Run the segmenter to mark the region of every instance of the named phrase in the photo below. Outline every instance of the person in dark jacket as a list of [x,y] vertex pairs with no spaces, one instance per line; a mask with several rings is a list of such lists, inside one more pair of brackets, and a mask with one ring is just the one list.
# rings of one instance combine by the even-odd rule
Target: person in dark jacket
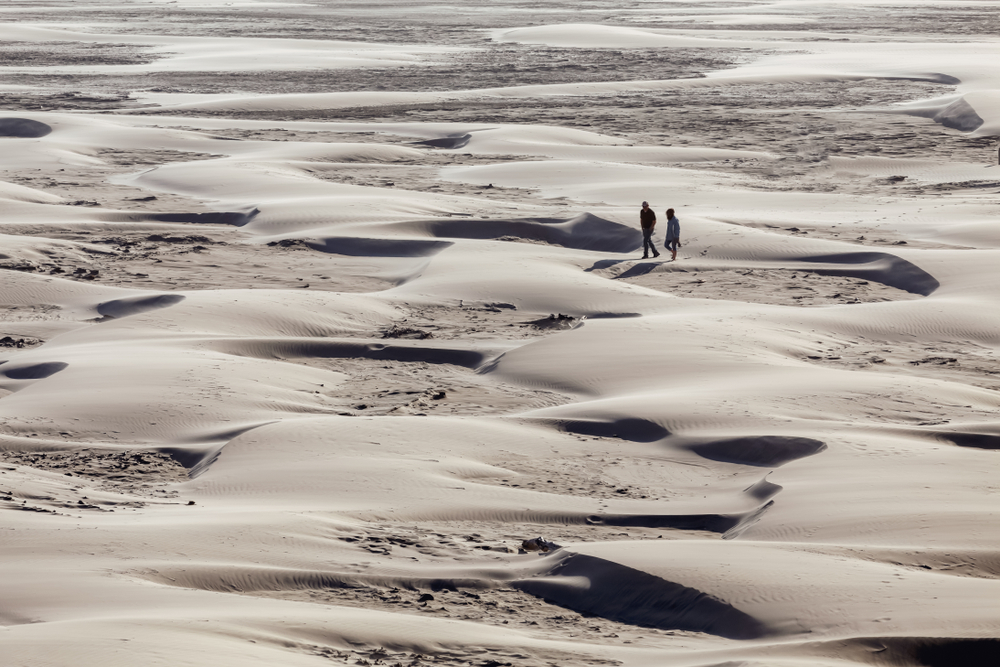
[[677,249],[681,246],[680,241],[680,230],[679,219],[675,216],[673,208],[666,210],[667,224],[666,231],[665,248],[671,251],[672,255],[672,260],[676,260]]
[[652,250],[654,258],[659,256],[660,253],[656,250],[652,240],[652,234],[656,224],[656,218],[655,213],[649,206],[648,202],[643,201],[640,213],[640,220],[643,237],[643,252],[644,250],[643,260],[649,257],[649,250]]

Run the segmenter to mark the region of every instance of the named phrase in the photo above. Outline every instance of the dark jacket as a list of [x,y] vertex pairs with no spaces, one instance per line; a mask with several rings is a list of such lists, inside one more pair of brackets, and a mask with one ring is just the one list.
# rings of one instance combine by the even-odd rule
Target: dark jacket
[[652,208],[650,208],[640,211],[641,228],[646,229],[652,227],[656,221],[655,213]]

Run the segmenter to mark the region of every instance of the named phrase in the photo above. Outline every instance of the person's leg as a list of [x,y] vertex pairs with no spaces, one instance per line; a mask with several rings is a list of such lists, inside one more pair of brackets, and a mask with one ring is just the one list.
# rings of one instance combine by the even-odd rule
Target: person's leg
[[676,256],[678,244],[677,239],[671,239],[666,243],[666,248],[670,250],[672,255],[672,260],[676,260]]
[[642,228],[643,240],[643,259],[648,258],[649,249],[652,245],[651,236],[652,232],[652,228]]

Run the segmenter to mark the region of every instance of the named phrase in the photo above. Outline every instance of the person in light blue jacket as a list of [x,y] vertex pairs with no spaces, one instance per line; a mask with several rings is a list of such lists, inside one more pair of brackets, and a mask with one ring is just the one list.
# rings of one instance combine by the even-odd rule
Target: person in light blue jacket
[[665,248],[671,251],[672,255],[672,260],[676,260],[677,250],[681,246],[680,241],[680,227],[679,220],[675,215],[675,209],[671,208],[666,211],[667,223],[665,233],[666,239],[665,244]]

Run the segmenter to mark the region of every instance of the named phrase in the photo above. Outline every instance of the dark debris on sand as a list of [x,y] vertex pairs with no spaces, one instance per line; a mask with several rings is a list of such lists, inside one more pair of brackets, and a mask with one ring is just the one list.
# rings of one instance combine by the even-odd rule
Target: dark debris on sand
[[578,323],[578,318],[570,315],[560,314],[550,314],[547,318],[543,318],[526,323],[538,329],[556,329],[561,330],[573,328]]
[[154,242],[200,244],[207,243],[217,243],[208,237],[200,235],[174,236],[165,236],[157,234],[146,236],[146,241]]
[[169,455],[153,450],[107,450],[87,448],[70,450],[42,452],[38,451],[0,451],[0,458],[7,463],[21,465],[43,470],[62,473],[66,475],[111,482],[145,481],[159,483],[180,482],[188,480],[187,470]]
[[394,326],[382,332],[382,339],[410,339],[423,340],[433,338],[433,332],[410,327],[400,327]]
[[41,343],[41,340],[29,338],[14,338],[10,336],[6,336],[0,339],[0,347],[13,348],[21,348],[30,347]]
[[300,239],[281,239],[283,240],[269,242],[265,245],[272,247],[289,248],[296,248],[311,249],[309,245],[304,241]]

